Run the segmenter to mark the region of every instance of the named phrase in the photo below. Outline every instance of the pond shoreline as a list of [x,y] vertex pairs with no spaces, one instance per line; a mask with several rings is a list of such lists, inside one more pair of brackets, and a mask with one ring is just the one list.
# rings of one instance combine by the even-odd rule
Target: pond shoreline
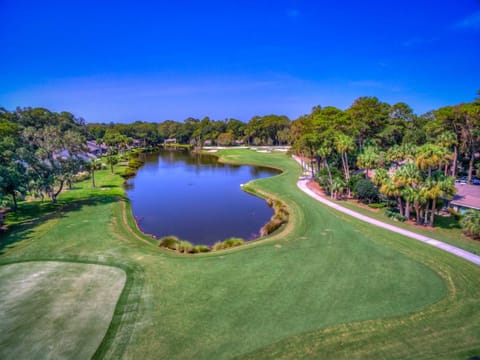
[[[239,236],[249,242],[259,240],[264,234],[264,227],[269,224],[277,214],[270,209],[267,211],[272,215],[265,215],[269,199],[248,188],[248,183],[252,180],[278,175],[283,170],[256,164],[234,164],[222,161],[216,153],[204,153],[192,156],[191,152],[164,150],[147,155],[146,162],[135,176],[125,182],[125,192],[132,206],[132,217],[138,230],[153,239],[158,240],[170,234],[178,234],[181,239],[193,240],[194,244],[205,244],[211,247],[219,241]],[[146,198],[149,206],[148,210],[155,209],[148,214],[138,210],[138,198],[132,195],[133,191],[146,183],[137,181],[139,174],[141,177],[145,166],[150,166],[150,174],[143,176],[155,179],[158,174],[159,179],[149,181],[164,182],[168,184],[159,190],[152,187]],[[201,237],[209,239],[205,241],[200,241],[193,237],[181,235],[185,233],[194,233],[193,226],[204,219],[211,226],[201,231]],[[174,221],[178,224],[179,231],[156,231],[159,218],[171,221],[167,224],[171,230]],[[212,206],[207,202],[199,204],[198,199],[202,196],[202,191],[214,196],[223,198],[220,209],[215,199],[211,199]],[[261,200],[262,204],[253,205],[259,201],[248,200],[241,195],[240,201],[238,192],[254,195],[255,199]],[[149,203],[155,203],[154,197],[158,198],[164,196],[168,199],[163,199],[156,209]],[[220,239],[218,235],[222,228],[230,233]],[[184,209],[177,203],[188,202],[187,208],[184,212],[180,211]],[[159,211],[168,212],[167,218],[160,215]],[[223,186],[224,176],[229,177],[225,181],[229,187]],[[243,210],[244,215],[243,220],[239,221]],[[227,215],[232,218],[226,220],[222,221]],[[193,214],[191,208],[198,209]],[[189,167],[193,170],[185,170],[184,167]],[[157,191],[164,191],[160,196]],[[217,235],[210,237],[211,232]],[[190,224],[187,230],[185,224]],[[217,215],[219,220],[215,222]],[[239,180],[235,183],[237,176]],[[254,203],[249,205],[244,203]],[[208,209],[218,209],[213,211]]]

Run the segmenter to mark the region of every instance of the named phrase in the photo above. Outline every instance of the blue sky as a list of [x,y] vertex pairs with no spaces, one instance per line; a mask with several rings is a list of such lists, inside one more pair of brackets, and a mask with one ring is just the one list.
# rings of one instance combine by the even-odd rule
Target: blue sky
[[268,1],[141,1],[48,1],[0,0],[0,105],[12,111],[17,106],[42,106],[56,111],[67,110],[92,122],[113,122],[180,120],[190,117],[221,119],[232,117],[247,121],[255,115],[284,114],[292,118],[308,113],[314,105],[332,105],[346,110],[358,96],[375,96],[389,103],[406,102],[419,114],[435,108],[473,100],[480,87],[480,1],[471,0],[445,1],[310,1],[290,0]]

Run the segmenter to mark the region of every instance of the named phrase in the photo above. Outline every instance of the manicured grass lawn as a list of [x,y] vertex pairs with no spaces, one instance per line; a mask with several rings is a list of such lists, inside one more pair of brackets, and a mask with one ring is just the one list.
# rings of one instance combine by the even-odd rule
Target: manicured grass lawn
[[266,358],[356,358],[381,359],[430,358],[463,359],[480,353],[480,313],[477,308],[480,291],[480,269],[449,254],[384,230],[374,228],[324,207],[298,190],[295,183],[301,171],[293,160],[282,154],[262,154],[246,150],[229,150],[220,152],[226,161],[268,165],[284,169],[283,175],[255,181],[250,187],[282,199],[289,206],[292,219],[284,232],[233,250],[203,255],[182,256],[160,249],[134,228],[128,202],[118,201],[119,188],[105,186],[119,180],[104,172],[97,178],[99,185],[90,199],[89,181],[75,186],[79,189],[62,194],[63,207],[43,219],[14,228],[0,243],[0,263],[28,260],[63,260],[99,263],[122,268],[127,273],[127,281],[106,336],[94,357],[98,358],[213,359],[239,357]]
[[111,322],[114,310],[126,279],[125,273],[117,268],[98,265],[63,262],[25,262],[0,266],[0,301],[2,310],[0,314],[0,359],[28,359],[51,358],[87,359],[92,356],[102,341]]
[[359,205],[352,201],[335,201],[340,205],[358,212],[371,217],[420,234],[445,242],[476,254],[480,254],[480,241],[469,238],[464,235],[463,234],[458,222],[451,218],[440,216],[435,216],[435,227],[433,228],[413,225],[396,221],[385,216],[383,208],[377,211],[373,211]]

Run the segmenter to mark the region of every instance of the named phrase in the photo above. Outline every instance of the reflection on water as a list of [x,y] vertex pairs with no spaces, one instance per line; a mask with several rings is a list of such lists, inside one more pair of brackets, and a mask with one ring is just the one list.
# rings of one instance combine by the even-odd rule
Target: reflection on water
[[217,162],[217,157],[210,155],[199,155],[180,150],[172,151],[163,151],[145,156],[145,163],[134,178],[130,179],[126,185],[126,191],[132,203],[133,212],[141,229],[145,232],[160,237],[173,234],[184,240],[188,240],[195,244],[212,244],[232,236],[250,239],[257,237],[260,229],[272,216],[272,211],[263,200],[242,192],[240,185],[253,179],[266,177],[278,174],[277,171],[265,168],[222,164]]

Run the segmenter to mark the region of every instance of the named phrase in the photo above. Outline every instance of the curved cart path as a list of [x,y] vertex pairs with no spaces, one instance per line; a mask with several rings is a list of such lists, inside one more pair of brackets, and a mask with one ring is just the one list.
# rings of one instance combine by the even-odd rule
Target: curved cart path
[[[300,178],[297,185],[302,191],[316,200],[336,210],[368,223],[408,237],[422,242],[443,250],[466,260],[480,266],[480,256],[474,254],[459,248],[432,238],[415,233],[411,231],[400,228],[366,216],[346,208],[324,198],[308,188],[307,184],[311,178],[309,176],[304,178]],[[294,159],[302,165],[298,158],[294,157]]]

